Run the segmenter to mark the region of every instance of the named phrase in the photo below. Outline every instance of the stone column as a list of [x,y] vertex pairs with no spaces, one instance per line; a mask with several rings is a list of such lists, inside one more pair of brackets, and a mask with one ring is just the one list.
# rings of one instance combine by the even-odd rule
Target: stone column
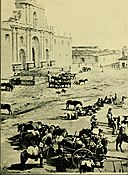
[[31,19],[30,6],[29,4],[28,7],[28,12],[29,20],[29,24],[31,24],[30,19]]
[[18,64],[19,60],[19,50],[18,52],[19,46],[19,36],[18,29],[16,29],[16,61]]
[[32,62],[32,41],[31,34],[31,30],[29,30],[29,62]]
[[12,48],[13,58],[13,63],[17,63],[16,58],[17,54],[16,56],[16,32],[14,27],[13,32],[12,44]]
[[49,59],[49,63],[52,59],[53,61],[53,37],[52,32],[49,33],[50,43],[50,48]]
[[53,55],[53,41],[54,43],[53,38],[53,33],[51,33],[51,59],[54,60]]
[[32,25],[32,16],[31,5],[29,5],[29,13],[30,21],[30,25]]
[[26,19],[26,24],[28,24],[28,17],[27,10],[28,12],[27,8],[27,4],[25,4],[25,19],[26,17],[25,21]]
[[43,31],[43,60],[46,60],[45,53],[45,47],[44,42],[45,38],[44,34],[45,35]]
[[26,61],[28,64],[29,60],[29,34],[27,28],[26,30]]
[[15,59],[14,58],[14,48],[15,44],[14,40],[15,32],[15,28],[12,28],[12,62],[13,64]]
[[42,52],[43,54],[42,49],[42,39],[43,41],[42,30],[40,33],[40,60],[42,60]]
[[29,6],[31,5],[27,4],[27,24],[30,24],[30,19],[29,10]]

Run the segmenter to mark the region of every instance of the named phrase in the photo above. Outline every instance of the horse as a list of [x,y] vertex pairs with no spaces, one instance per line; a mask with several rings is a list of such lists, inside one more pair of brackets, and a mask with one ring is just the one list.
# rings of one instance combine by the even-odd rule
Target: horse
[[88,79],[80,79],[79,82],[79,86],[83,81],[84,85],[87,80],[88,82]]
[[1,87],[5,87],[5,90],[8,91],[12,91],[13,89],[13,85],[10,83],[1,83]]
[[119,133],[116,139],[116,151],[118,151],[118,144],[122,153],[123,151],[123,150],[121,146],[122,146],[123,141],[127,143],[128,143],[128,137],[125,133],[123,134],[124,133]]
[[69,105],[73,105],[74,106],[74,110],[79,103],[82,107],[83,105],[81,101],[73,100],[68,100],[66,103],[66,109],[69,109]]
[[7,109],[9,112],[9,116],[11,114],[12,115],[11,105],[9,104],[1,104],[1,109]]
[[78,119],[78,112],[74,111],[76,112],[70,111],[67,113],[67,119],[69,120]]

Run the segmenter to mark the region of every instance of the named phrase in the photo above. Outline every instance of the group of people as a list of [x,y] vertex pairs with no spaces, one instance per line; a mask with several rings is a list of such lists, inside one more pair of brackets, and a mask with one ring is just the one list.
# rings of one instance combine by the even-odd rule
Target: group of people
[[114,117],[112,112],[112,108],[109,108],[107,112],[107,115],[106,115],[108,122],[108,127],[111,127],[112,129],[112,133],[113,135],[118,134],[121,130],[121,132],[125,132],[125,126],[126,128],[125,123],[124,121],[121,121],[121,117],[120,116],[116,117]]
[[[75,109],[75,112],[71,112],[70,111],[70,115],[72,113],[72,116],[76,116],[76,117],[77,120],[78,116],[88,116],[86,115],[91,116],[93,115],[103,107],[104,107],[105,104],[110,104],[114,103],[117,99],[117,95],[116,92],[114,96],[110,95],[109,97],[105,96],[104,98],[98,98],[96,102],[92,105],[84,106],[77,105]],[[69,113],[68,115],[68,119],[71,119],[71,117],[69,117]],[[72,118],[76,118],[75,117],[72,117]]]
[[[67,166],[71,164],[71,163],[68,158],[67,160],[67,155],[64,154],[63,149],[65,146],[70,148],[76,150],[80,148],[86,148],[90,150],[95,153],[95,149],[97,151],[96,155],[100,155],[105,153],[101,151],[101,147],[103,147],[103,143],[102,142],[104,137],[103,134],[103,130],[99,129],[97,134],[89,129],[84,129],[85,133],[79,132],[79,135],[69,136],[67,131],[66,129],[59,126],[49,125],[51,126],[46,125],[41,122],[34,122],[30,121],[27,123],[25,123],[18,125],[18,130],[20,135],[20,139],[24,139],[23,140],[22,144],[27,143],[23,141],[25,141],[25,138],[27,142],[30,142],[26,145],[26,149],[25,146],[22,153],[22,158],[25,159],[24,166],[26,161],[29,158],[28,155],[35,156],[35,160],[37,160],[39,154],[41,153],[42,157],[42,159],[46,157],[51,155],[58,156],[58,157],[55,164],[56,168],[56,171],[66,171]],[[61,166],[64,162],[65,165]],[[102,162],[103,157],[100,161]]]

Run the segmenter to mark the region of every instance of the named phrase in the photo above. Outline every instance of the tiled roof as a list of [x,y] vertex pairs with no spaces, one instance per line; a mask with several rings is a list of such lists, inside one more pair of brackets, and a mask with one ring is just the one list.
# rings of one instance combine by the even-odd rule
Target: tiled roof
[[119,60],[128,60],[128,56],[125,56],[118,59]]

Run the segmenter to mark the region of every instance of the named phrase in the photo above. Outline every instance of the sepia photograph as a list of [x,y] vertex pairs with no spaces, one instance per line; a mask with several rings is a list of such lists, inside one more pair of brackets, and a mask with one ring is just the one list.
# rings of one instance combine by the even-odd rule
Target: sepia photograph
[[1,140],[1,175],[14,174],[118,174],[128,174],[128,0],[1,0]]

